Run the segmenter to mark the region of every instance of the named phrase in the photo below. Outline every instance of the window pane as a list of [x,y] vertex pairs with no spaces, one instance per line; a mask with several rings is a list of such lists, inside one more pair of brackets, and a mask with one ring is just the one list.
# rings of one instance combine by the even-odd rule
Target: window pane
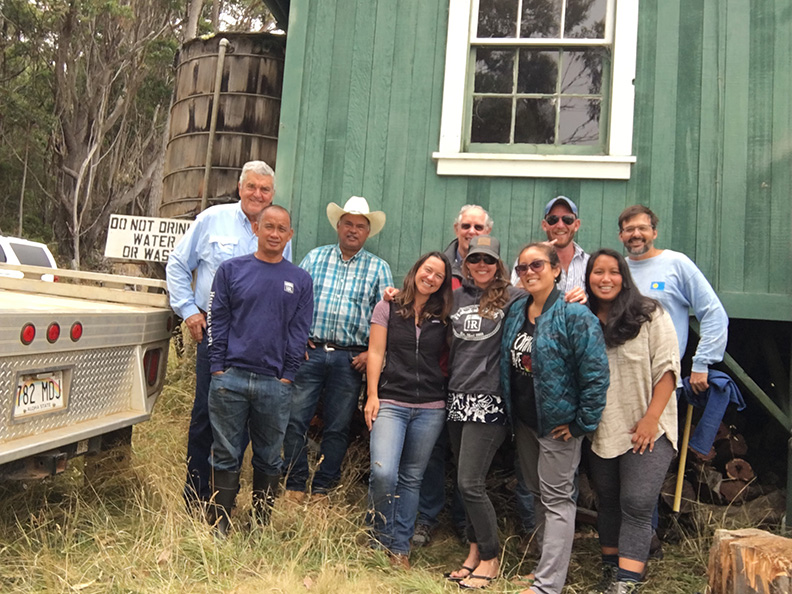
[[531,93],[554,94],[557,90],[559,51],[540,51],[521,48],[519,58],[519,67],[517,89],[517,93]]
[[516,109],[515,133],[514,138],[515,143],[548,144],[553,144],[555,140],[554,128],[555,124],[555,99],[518,99]]
[[562,98],[560,105],[559,139],[561,144],[570,145],[595,145],[600,142],[599,133],[600,110],[601,104],[599,100],[576,98]]
[[592,94],[597,95],[601,93],[603,63],[607,53],[606,48],[595,48],[586,50],[565,50],[562,59],[562,74],[561,93],[568,94]]
[[477,36],[483,38],[516,37],[516,32],[517,10],[518,0],[480,0],[478,21]]
[[565,37],[575,38],[600,39],[604,38],[605,30],[605,19],[607,7],[607,0],[567,0],[567,4],[565,24]]
[[481,93],[512,93],[513,85],[514,50],[497,50],[485,48],[476,48],[476,65],[474,91]]
[[471,127],[471,143],[509,143],[510,137],[512,103],[510,98],[474,97]]
[[560,37],[560,28],[562,4],[562,0],[523,0],[522,16],[520,37],[549,38],[555,38]]

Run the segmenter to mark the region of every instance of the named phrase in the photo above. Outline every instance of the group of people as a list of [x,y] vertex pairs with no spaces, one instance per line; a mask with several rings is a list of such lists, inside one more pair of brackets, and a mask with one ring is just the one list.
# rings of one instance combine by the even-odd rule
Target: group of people
[[443,503],[445,443],[452,449],[469,550],[466,558],[445,577],[468,589],[483,589],[499,575],[500,548],[496,513],[485,489],[485,478],[499,445],[514,436],[520,478],[533,497],[541,556],[523,594],[560,594],[565,582],[574,536],[577,468],[584,448],[598,502],[598,528],[604,577],[593,591],[614,594],[634,591],[643,578],[653,532],[652,519],[663,480],[677,448],[676,388],[680,385],[680,355],[685,351],[690,308],[701,323],[701,337],[694,355],[690,384],[695,392],[707,390],[707,368],[724,357],[728,317],[700,269],[681,253],[655,248],[658,218],[647,206],[630,206],[619,216],[619,236],[629,256],[604,248],[589,255],[573,240],[581,224],[576,203],[562,195],[548,202],[541,225],[549,241],[532,243],[520,251],[511,276],[503,261],[491,218],[481,206],[465,205],[454,222],[455,239],[446,250],[423,254],[407,273],[401,290],[395,290],[389,265],[363,248],[367,238],[382,230],[386,216],[359,197],[327,208],[328,219],[338,233],[338,243],[311,250],[297,267],[289,262],[292,228],[288,211],[272,204],[275,173],[261,161],[243,166],[237,204],[213,207],[201,213],[166,265],[172,304],[198,342],[196,395],[188,440],[188,476],[184,494],[189,506],[208,507],[210,519],[224,535],[239,483],[239,469],[249,433],[253,454],[253,509],[256,520],[266,523],[283,473],[288,500],[303,503],[308,485],[307,431],[321,398],[324,425],[318,464],[311,486],[311,500],[323,499],[338,480],[362,381],[366,377],[365,419],[370,431],[369,522],[373,545],[387,551],[394,565],[406,568],[417,524],[426,536]]

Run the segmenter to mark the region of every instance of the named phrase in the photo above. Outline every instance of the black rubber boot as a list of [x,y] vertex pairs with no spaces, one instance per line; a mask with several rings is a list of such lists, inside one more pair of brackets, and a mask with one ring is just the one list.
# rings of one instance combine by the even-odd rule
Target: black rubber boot
[[230,515],[238,489],[240,473],[231,471],[224,471],[213,469],[212,476],[213,505],[210,506],[209,522],[213,524],[218,535],[224,538],[228,533],[230,526]]
[[271,511],[274,505],[278,490],[280,477],[279,475],[268,475],[254,469],[253,482],[252,502],[253,512],[253,522],[263,526],[269,522]]

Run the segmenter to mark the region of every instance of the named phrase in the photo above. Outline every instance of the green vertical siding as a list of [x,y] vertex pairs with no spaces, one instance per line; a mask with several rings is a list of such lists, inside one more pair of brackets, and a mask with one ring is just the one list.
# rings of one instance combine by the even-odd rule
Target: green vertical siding
[[661,217],[658,246],[681,250],[693,258],[715,286],[733,317],[792,319],[792,254],[790,234],[792,214],[792,5],[786,0],[641,0],[633,150],[637,158],[630,181],[438,177],[430,154],[438,148],[444,66],[448,0],[292,0],[289,26],[278,161],[278,200],[293,207],[296,224],[295,249],[298,259],[313,247],[336,240],[324,213],[328,201],[342,203],[353,194],[366,196],[372,207],[388,214],[386,229],[367,246],[390,262],[396,276],[401,277],[422,252],[442,248],[453,238],[451,223],[461,205],[475,202],[489,209],[509,263],[523,243],[543,238],[539,226],[544,204],[556,194],[567,194],[579,204],[582,222],[578,242],[590,251],[604,245],[618,248],[616,217],[625,206],[639,202],[649,205]]

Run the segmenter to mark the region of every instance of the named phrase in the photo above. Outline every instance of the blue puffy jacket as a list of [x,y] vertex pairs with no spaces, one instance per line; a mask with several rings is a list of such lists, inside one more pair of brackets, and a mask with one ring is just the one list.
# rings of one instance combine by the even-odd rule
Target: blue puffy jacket
[[[609,384],[609,370],[604,339],[599,320],[586,306],[576,303],[566,303],[558,290],[554,290],[545,304],[542,312],[536,319],[532,353],[534,387],[537,406],[538,434],[543,437],[560,424],[569,424],[570,433],[576,437],[597,429],[606,401],[606,395]],[[507,413],[511,418],[511,376],[509,351],[526,318],[526,304],[533,298],[529,295],[515,302],[511,307],[505,321],[502,343],[501,370],[502,395]]]

